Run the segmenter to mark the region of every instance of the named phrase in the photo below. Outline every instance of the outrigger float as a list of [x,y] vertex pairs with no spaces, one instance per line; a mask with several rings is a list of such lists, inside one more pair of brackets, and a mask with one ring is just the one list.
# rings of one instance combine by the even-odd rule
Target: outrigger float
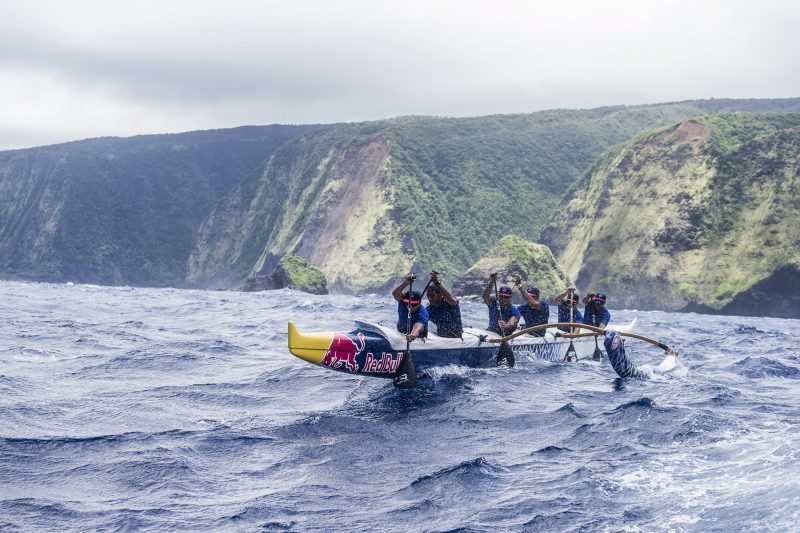
[[[495,365],[506,356],[512,366],[516,356],[536,357],[555,362],[567,362],[590,358],[596,360],[603,359],[596,339],[606,333],[603,329],[583,324],[571,323],[548,324],[524,329],[504,337],[483,329],[465,328],[461,338],[443,338],[431,333],[426,339],[419,339],[409,345],[404,335],[391,326],[356,320],[356,329],[348,333],[328,332],[300,333],[292,321],[288,322],[288,346],[291,353],[310,363],[346,373],[392,379],[406,356],[407,350],[411,351],[414,366],[418,372],[429,368],[450,365],[481,367]],[[652,339],[632,332],[636,319],[627,324],[613,327],[623,336],[641,339],[656,345],[669,353],[672,348]],[[587,329],[589,333],[564,333],[558,327]],[[542,329],[547,329],[543,337],[527,334]]]

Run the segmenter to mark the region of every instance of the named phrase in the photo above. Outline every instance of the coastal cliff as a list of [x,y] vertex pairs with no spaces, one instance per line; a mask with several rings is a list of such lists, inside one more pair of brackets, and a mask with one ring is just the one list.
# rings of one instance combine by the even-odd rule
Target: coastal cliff
[[800,114],[748,114],[730,113],[702,116],[639,137],[605,153],[576,184],[542,232],[542,238],[581,288],[606,291],[616,307],[713,312],[750,315],[800,316],[800,299],[793,288],[800,286],[800,226],[797,219],[800,197]]

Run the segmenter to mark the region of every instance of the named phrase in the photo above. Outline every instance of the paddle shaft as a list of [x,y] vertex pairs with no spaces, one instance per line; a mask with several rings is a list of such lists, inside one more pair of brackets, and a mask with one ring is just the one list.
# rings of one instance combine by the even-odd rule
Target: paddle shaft
[[570,311],[570,315],[569,320],[570,322],[574,322],[574,307],[572,303],[572,295],[573,291],[572,290],[568,290],[568,299]]
[[[494,280],[495,298],[498,314],[498,321],[502,320],[502,311],[499,298],[499,295],[497,279],[495,276]],[[502,335],[505,335],[507,328],[502,328]],[[499,324],[498,325],[498,329],[500,329]]]

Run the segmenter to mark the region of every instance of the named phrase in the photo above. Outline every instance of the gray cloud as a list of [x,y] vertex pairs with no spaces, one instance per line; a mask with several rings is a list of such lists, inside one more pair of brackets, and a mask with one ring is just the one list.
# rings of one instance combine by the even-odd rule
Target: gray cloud
[[0,125],[0,149],[85,137],[233,126],[244,123],[327,122],[374,119],[407,114],[429,114],[455,116],[534,111],[549,108],[648,103],[710,97],[800,97],[800,72],[793,57],[800,40],[794,28],[800,9],[792,0],[754,3],[746,0],[691,2],[662,0],[652,2],[571,0],[555,4],[519,1],[375,1],[197,2],[106,2],[93,0],[74,3],[51,1],[18,2],[3,8],[0,24],[0,99],[8,111]]

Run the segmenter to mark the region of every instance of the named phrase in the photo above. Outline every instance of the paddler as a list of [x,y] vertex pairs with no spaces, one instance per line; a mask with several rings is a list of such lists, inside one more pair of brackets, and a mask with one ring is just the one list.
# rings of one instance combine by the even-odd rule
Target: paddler
[[498,294],[498,298],[491,296],[492,289],[497,287],[497,272],[492,272],[489,277],[489,282],[484,291],[482,296],[484,303],[488,306],[489,316],[489,323],[488,330],[503,336],[509,335],[514,332],[519,322],[521,316],[517,306],[511,303],[512,293],[511,288],[504,286],[500,287]]
[[[555,301],[558,307],[558,322],[565,323],[569,322],[576,323],[583,323],[583,314],[577,309],[577,305],[580,300],[580,296],[575,287],[569,287],[565,290],[556,296]],[[579,328],[573,327],[571,333],[575,333],[579,332]],[[565,332],[570,332],[568,327],[561,327],[560,329]]]
[[595,293],[589,292],[583,299],[585,306],[583,320],[583,324],[591,325],[605,329],[611,320],[611,315],[605,307],[607,298],[604,293]]
[[431,282],[427,289],[427,296],[429,303],[426,307],[430,322],[434,323],[437,327],[436,334],[441,337],[454,338],[462,338],[463,329],[459,302],[441,282],[436,271],[432,271],[430,275]]
[[[418,338],[425,338],[427,335],[427,328],[429,317],[427,310],[421,306],[422,296],[420,291],[410,290],[404,293],[403,290],[412,283],[416,276],[414,275],[408,275],[392,292],[393,297],[398,303],[398,315],[397,330],[402,333],[406,334],[406,341],[412,341]],[[409,309],[411,318],[411,327],[408,323]]]
[[[520,314],[525,320],[524,328],[528,328],[549,323],[549,316],[550,312],[548,303],[540,300],[540,292],[538,288],[533,286],[523,288],[521,276],[517,275],[515,278],[515,286],[520,293],[525,303],[518,307]],[[545,337],[546,329],[540,329],[529,333],[529,335],[540,337]]]

